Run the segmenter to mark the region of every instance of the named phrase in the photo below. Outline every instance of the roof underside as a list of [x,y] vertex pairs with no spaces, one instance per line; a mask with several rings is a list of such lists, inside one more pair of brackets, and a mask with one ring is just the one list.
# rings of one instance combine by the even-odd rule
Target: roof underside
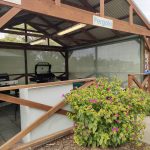
[[[23,11],[22,11],[6,24],[4,30],[7,28],[12,28],[12,27],[23,23],[27,23],[39,32],[47,36],[64,46],[71,47],[79,45],[83,45],[91,43],[95,43],[101,41],[103,41],[109,39],[122,37],[130,35],[129,33],[121,32],[104,28],[87,25],[86,27],[76,31],[70,33],[64,36],[58,37],[57,34],[58,32],[71,26],[77,24],[74,22],[68,21],[39,14],[35,14],[31,12]],[[129,17],[129,4],[125,1],[127,0],[105,0],[105,15],[108,16],[126,21],[128,21]],[[97,12],[99,12],[99,0],[86,0],[88,1],[82,0],[62,0],[62,4],[63,3],[70,5],[90,11]],[[4,6],[0,7],[0,17],[8,11],[11,8],[7,6]],[[144,25],[143,21],[135,14],[134,15],[134,23],[140,25]]]

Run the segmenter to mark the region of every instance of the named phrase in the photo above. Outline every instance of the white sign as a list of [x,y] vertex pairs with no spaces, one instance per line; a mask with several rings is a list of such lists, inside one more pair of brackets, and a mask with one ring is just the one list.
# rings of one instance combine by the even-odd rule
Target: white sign
[[93,25],[94,25],[107,28],[113,29],[113,20],[108,19],[97,16],[94,15],[93,18]]
[[21,5],[21,0],[3,0],[5,1],[17,4]]

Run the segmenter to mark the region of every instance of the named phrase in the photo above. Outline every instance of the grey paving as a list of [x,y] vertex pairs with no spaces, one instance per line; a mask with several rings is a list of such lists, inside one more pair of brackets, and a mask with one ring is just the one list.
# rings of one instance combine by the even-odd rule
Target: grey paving
[[17,114],[15,119],[15,113],[16,105],[10,105],[8,106],[7,106],[0,108],[0,145],[4,144],[4,143],[20,131],[20,117],[19,113],[20,115],[19,109],[17,109]]
[[143,141],[148,144],[150,144],[150,117],[146,117],[144,121],[146,125],[145,133]]

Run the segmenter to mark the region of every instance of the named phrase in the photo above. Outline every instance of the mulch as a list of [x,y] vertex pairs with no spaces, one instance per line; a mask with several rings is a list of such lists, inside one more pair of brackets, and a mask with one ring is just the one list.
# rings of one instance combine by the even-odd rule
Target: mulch
[[99,148],[89,148],[81,147],[74,143],[73,136],[74,135],[71,135],[61,138],[49,143],[42,146],[41,147],[33,148],[33,150],[150,150],[150,145],[144,144],[142,144],[142,145],[138,147],[132,144],[127,144],[120,147],[114,148],[109,148],[105,149]]

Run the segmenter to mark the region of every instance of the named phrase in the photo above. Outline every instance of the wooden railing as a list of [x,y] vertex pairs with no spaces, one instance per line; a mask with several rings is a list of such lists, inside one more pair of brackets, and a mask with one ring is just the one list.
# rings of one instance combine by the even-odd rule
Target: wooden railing
[[[70,133],[73,132],[73,127],[55,133],[41,138],[30,142],[19,146],[17,148],[15,144],[18,142],[25,136],[40,125],[41,124],[43,123],[51,117],[56,113],[62,114],[63,115],[67,115],[65,114],[69,111],[63,110],[63,107],[66,105],[65,100],[65,99],[60,102],[56,105],[52,107],[53,106],[45,105],[40,103],[14,97],[3,94],[0,94],[0,100],[1,100],[12,103],[30,107],[46,111],[45,114],[40,117],[36,120],[30,125],[28,127],[21,131],[8,141],[0,147],[0,150],[7,150],[11,148],[18,149],[24,149],[35,146],[41,144],[46,141],[61,137]],[[46,86],[55,86],[71,84],[81,82],[85,83],[80,87],[80,89],[88,87],[96,82],[96,78],[88,78],[86,79],[71,80],[65,81],[54,82],[35,84],[27,85],[23,85],[6,87],[2,87],[1,86],[0,91],[13,90],[25,88],[43,87]]]
[[[150,92],[150,74],[144,74],[140,73],[142,74],[129,74],[128,77],[128,88],[130,88],[134,86],[136,86],[141,89],[142,89],[147,92]],[[143,78],[143,81],[142,82],[138,81],[137,77],[139,76]]]

